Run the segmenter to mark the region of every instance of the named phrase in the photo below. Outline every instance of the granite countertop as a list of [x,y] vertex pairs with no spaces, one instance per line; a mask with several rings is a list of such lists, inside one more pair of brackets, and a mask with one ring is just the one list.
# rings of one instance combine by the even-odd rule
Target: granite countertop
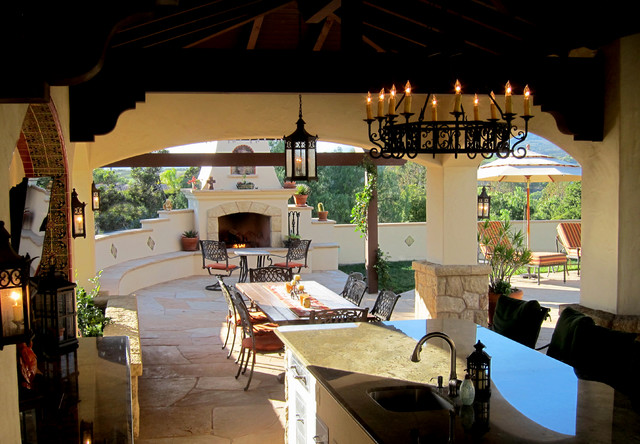
[[[283,341],[375,442],[389,444],[447,440],[452,437],[452,442],[552,442],[581,443],[640,442],[640,413],[627,397],[603,383],[579,380],[571,367],[468,321],[435,319],[387,322],[382,325],[368,324],[344,324],[293,326],[280,327],[277,331]],[[467,358],[478,339],[482,341],[491,357],[492,394],[488,402],[462,408],[458,403],[451,421],[447,410],[418,412],[392,412],[381,407],[368,394],[372,389],[413,384],[435,384],[431,379],[443,374],[446,383],[449,373],[449,351],[444,341],[429,341],[423,350],[421,363],[412,363],[409,359],[418,339],[431,331],[443,331],[454,340],[457,350],[457,376],[463,378]]]

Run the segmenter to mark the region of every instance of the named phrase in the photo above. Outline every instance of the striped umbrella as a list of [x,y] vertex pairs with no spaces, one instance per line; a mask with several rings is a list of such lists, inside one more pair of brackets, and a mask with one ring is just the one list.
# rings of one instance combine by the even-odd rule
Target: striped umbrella
[[490,162],[479,167],[477,177],[479,181],[514,182],[524,182],[527,186],[526,217],[527,247],[529,249],[530,229],[530,182],[539,182],[580,181],[582,174],[581,167],[577,164],[560,160],[554,157],[531,151],[528,144],[526,157],[520,158],[507,157]]

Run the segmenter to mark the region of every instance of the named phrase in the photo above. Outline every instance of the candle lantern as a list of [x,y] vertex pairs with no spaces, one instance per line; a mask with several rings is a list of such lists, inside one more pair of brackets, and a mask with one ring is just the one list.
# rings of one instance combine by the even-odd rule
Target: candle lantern
[[99,211],[100,209],[100,203],[101,198],[100,194],[100,190],[96,187],[95,182],[92,182],[92,210],[95,211]]
[[483,350],[486,346],[479,340],[474,346],[475,350],[467,358],[467,369],[470,375],[475,388],[476,396],[475,400],[484,400],[489,398],[491,392],[490,365],[491,357],[485,352]]
[[79,201],[77,193],[74,187],[71,196],[72,224],[72,237],[74,238],[81,237],[86,238],[85,221],[85,209],[86,203]]
[[29,289],[29,273],[30,259],[28,255],[24,257],[17,254],[10,245],[10,235],[4,226],[4,222],[0,220],[0,330],[1,334],[0,341],[0,351],[4,345],[29,342],[31,334],[30,328]]
[[478,195],[477,202],[477,215],[478,219],[489,219],[490,215],[490,202],[491,198],[488,196],[485,185],[483,187],[480,195]]
[[313,136],[306,131],[304,127],[305,123],[302,117],[302,103],[301,96],[299,96],[300,105],[299,108],[299,118],[297,122],[297,128],[292,134],[284,137],[285,147],[285,166],[286,180],[291,181],[295,181],[300,180],[304,181],[317,180],[316,149],[316,143],[319,136]]
[[44,349],[50,354],[56,354],[78,345],[77,334],[77,318],[75,294],[76,284],[69,281],[63,276],[55,272],[53,268],[42,277],[34,280],[34,284],[36,291],[34,301],[34,320],[38,349]]

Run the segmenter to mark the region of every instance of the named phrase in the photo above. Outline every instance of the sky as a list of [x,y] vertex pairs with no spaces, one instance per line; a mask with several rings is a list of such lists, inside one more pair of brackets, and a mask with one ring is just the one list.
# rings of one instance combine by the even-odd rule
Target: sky
[[[215,152],[217,142],[208,142],[172,147],[166,150],[170,152],[185,153],[208,153]],[[337,147],[341,147],[344,149],[353,148],[357,151],[362,151],[360,148],[352,147],[348,145],[331,143],[332,142],[317,141],[317,151],[321,153],[324,152],[331,152],[335,151]]]

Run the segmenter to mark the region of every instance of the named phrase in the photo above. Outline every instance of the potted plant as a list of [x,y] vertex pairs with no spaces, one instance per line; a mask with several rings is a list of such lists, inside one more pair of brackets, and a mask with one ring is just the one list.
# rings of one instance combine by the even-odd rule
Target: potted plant
[[285,237],[283,241],[283,245],[288,248],[290,245],[292,241],[301,239],[301,236],[296,234],[290,234],[286,236]]
[[242,176],[243,180],[237,182],[237,189],[253,189],[255,188],[255,184],[246,180],[246,174],[242,174],[244,175]]
[[321,221],[327,221],[328,213],[328,211],[326,211],[324,206],[322,202],[319,202],[317,206],[318,219]]
[[296,182],[294,181],[287,181],[285,180],[283,184],[283,188],[287,189],[291,189],[296,188]]
[[296,191],[294,195],[294,198],[296,206],[301,207],[306,206],[306,202],[310,191],[309,185],[305,184],[298,184],[296,187]]
[[[492,234],[478,234],[478,241],[487,247],[490,253],[487,258],[491,269],[489,277],[489,324],[492,323],[493,315],[498,298],[502,296],[507,296],[521,299],[523,294],[521,290],[511,286],[511,278],[516,271],[530,262],[531,258],[531,250],[527,249],[524,240],[524,235],[522,231],[512,231],[510,221],[506,220],[497,225],[497,229]],[[487,233],[490,222],[486,220],[483,232]]]
[[187,230],[182,233],[181,238],[182,250],[187,251],[194,251],[198,250],[198,232],[194,230]]

